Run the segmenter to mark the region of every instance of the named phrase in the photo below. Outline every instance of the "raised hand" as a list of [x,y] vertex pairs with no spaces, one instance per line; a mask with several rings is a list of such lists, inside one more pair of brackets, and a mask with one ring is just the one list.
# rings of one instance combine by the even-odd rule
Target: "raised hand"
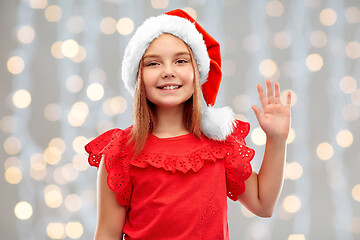
[[266,134],[268,138],[276,138],[280,140],[285,140],[287,139],[290,127],[290,117],[291,91],[288,92],[286,101],[285,106],[282,105],[280,99],[280,94],[279,83],[277,82],[274,83],[275,93],[274,93],[271,82],[268,78],[266,81],[266,96],[261,85],[257,83],[257,88],[261,106],[262,112],[256,105],[252,105],[252,108],[255,114],[260,126]]

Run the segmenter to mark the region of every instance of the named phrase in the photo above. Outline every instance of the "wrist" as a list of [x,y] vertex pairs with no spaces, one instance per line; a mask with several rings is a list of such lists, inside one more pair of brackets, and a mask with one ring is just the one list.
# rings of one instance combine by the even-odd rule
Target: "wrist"
[[268,136],[267,134],[266,138],[266,142],[269,143],[275,144],[278,145],[285,145],[287,140],[287,135],[286,137],[282,136]]

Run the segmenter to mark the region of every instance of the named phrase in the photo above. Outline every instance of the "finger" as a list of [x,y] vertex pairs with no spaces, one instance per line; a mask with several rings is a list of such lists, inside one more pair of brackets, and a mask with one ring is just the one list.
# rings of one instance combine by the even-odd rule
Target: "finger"
[[287,96],[287,98],[285,106],[286,109],[290,110],[291,104],[291,91],[288,91]]
[[280,90],[279,83],[277,82],[274,83],[275,93],[275,104],[277,104],[281,103],[280,96]]
[[270,79],[267,79],[266,82],[266,86],[267,100],[268,104],[272,104],[274,101],[274,97],[273,93],[272,84]]
[[259,122],[261,121],[262,117],[262,113],[259,108],[255,105],[252,105],[251,107],[253,110],[258,121]]
[[259,84],[257,84],[257,89],[258,93],[261,106],[262,109],[266,108],[264,107],[267,106],[267,102],[264,91],[261,85]]

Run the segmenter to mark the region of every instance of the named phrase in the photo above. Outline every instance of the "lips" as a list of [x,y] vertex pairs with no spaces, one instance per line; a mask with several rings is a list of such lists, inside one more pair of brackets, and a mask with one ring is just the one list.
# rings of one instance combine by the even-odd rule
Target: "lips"
[[166,84],[156,87],[163,90],[172,90],[180,88],[182,85],[174,84]]

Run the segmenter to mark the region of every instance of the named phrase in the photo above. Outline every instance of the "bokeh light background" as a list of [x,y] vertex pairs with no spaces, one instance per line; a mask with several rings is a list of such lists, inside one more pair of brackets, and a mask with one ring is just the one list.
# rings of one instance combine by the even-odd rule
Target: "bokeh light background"
[[251,122],[252,130],[246,142],[257,151],[252,167],[258,171],[262,160],[265,138],[249,105],[259,104],[256,89],[256,83],[264,83],[266,78],[280,81],[283,97],[286,89],[293,92],[292,127],[289,139],[285,183],[273,217],[269,219],[255,217],[239,204],[229,201],[229,226],[231,239],[283,239],[294,240],[317,239],[360,239],[360,119],[360,2],[355,0],[256,0],[195,0],[191,1],[143,0],[98,0],[94,1],[76,0],[0,0],[0,72],[1,76],[0,99],[0,154],[1,220],[0,229],[1,239],[91,239],[95,228],[96,218],[96,169],[89,168],[83,146],[93,137],[113,127],[125,128],[132,123],[132,100],[120,80],[122,55],[129,39],[145,18],[176,8],[183,8],[196,19],[221,43],[224,75],[216,106],[232,106],[238,118]]

